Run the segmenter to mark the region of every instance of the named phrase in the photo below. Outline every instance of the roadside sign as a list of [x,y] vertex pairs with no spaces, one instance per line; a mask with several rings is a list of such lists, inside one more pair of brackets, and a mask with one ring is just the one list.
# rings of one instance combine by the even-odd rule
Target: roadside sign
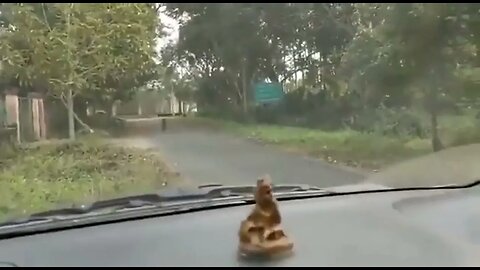
[[280,83],[272,83],[260,82],[262,83],[257,83],[254,87],[254,96],[255,102],[258,106],[258,104],[263,104],[277,102],[281,100],[283,98],[284,94],[282,86]]

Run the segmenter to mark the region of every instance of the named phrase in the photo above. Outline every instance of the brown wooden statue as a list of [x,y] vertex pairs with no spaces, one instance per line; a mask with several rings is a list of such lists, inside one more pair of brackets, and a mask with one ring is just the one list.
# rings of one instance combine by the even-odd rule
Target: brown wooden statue
[[253,210],[246,220],[242,221],[239,232],[240,245],[239,248],[241,253],[245,255],[253,254],[273,255],[293,250],[293,244],[288,238],[281,227],[281,216],[279,211],[277,202],[273,196],[272,191],[272,183],[270,177],[267,175],[257,181],[257,186],[255,196],[255,200],[256,204]]

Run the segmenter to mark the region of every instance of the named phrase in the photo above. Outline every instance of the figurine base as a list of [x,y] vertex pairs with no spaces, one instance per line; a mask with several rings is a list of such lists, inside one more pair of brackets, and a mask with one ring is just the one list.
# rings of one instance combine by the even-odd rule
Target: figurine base
[[293,242],[286,238],[282,238],[274,241],[270,241],[262,243],[240,243],[239,248],[239,252],[244,256],[272,256],[283,255],[287,254],[293,250]]

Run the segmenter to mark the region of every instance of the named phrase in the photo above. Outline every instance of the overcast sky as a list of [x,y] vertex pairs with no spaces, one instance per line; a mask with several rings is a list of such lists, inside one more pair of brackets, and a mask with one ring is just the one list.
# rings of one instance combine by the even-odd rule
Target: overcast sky
[[179,26],[176,20],[168,16],[162,12],[161,11],[160,16],[161,22],[166,26],[166,30],[169,34],[167,36],[157,41],[157,49],[159,52],[161,48],[168,43],[172,41],[176,41],[178,38],[178,30]]

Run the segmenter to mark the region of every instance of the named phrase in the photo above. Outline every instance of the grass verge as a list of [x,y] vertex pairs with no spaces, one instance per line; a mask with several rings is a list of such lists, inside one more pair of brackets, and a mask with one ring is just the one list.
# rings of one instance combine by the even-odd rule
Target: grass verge
[[85,137],[73,142],[61,142],[42,144],[27,147],[3,149],[0,150],[0,220],[24,215],[34,212],[48,210],[53,208],[71,206],[75,204],[92,202],[98,200],[147,192],[158,189],[179,180],[179,176],[169,171],[158,155],[143,149],[128,148],[107,144],[102,139]]

